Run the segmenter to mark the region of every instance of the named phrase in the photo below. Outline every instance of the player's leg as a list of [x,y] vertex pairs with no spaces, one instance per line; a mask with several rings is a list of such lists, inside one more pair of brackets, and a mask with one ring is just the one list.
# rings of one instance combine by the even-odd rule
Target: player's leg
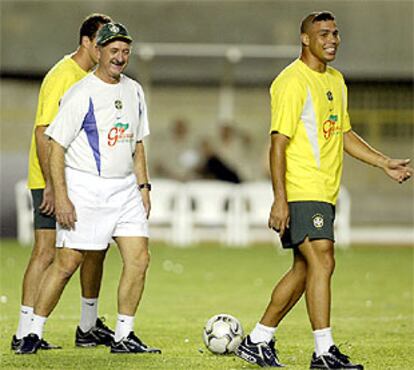
[[144,237],[116,237],[115,239],[120,251],[123,263],[123,267],[118,289],[118,318],[115,333],[115,341],[111,348],[111,352],[116,353],[127,353],[131,352],[140,353],[161,353],[159,349],[149,347],[142,343],[134,334],[134,317],[144,289],[146,273],[149,263],[150,257],[148,249],[148,238]]
[[[24,275],[22,286],[22,295],[20,313],[18,327],[16,333],[12,338],[11,347],[15,351],[21,343],[21,339],[29,333],[30,326],[33,313],[33,309],[39,286],[45,271],[52,262],[55,255],[56,223],[54,218],[41,213],[39,207],[42,202],[43,196],[43,189],[37,189],[31,191],[34,210],[34,244],[29,262]],[[42,341],[42,349],[48,349],[61,348]]]
[[315,351],[312,357],[310,369],[324,369],[339,368],[354,369],[358,370],[364,367],[359,364],[352,364],[347,356],[341,353],[334,343],[332,336],[332,331],[330,325],[331,299],[331,279],[335,268],[334,249],[334,245],[333,241],[327,239],[315,240],[310,241],[308,238],[298,247],[307,262],[306,299],[307,308],[309,317],[313,331],[315,342]]
[[22,297],[22,304],[26,306],[33,307],[34,305],[40,283],[44,273],[54,259],[55,253],[55,247],[56,233],[54,229],[39,229],[34,231],[35,241],[29,262],[23,278]]
[[75,338],[75,345],[82,347],[93,347],[101,344],[109,346],[114,337],[114,332],[105,325],[103,319],[98,318],[98,299],[102,280],[104,260],[108,249],[96,251],[87,251],[84,259],[80,268],[80,279],[82,295],[81,300],[81,316],[79,325],[77,328]]
[[39,288],[39,294],[36,301],[34,314],[46,317],[48,317],[55,307],[67,283],[82,262],[84,257],[85,251],[65,247],[61,248],[57,248],[55,259],[47,271],[43,280]]
[[283,366],[280,362],[276,354],[274,336],[279,323],[297,302],[304,292],[306,285],[306,261],[298,249],[293,248],[293,264],[291,268],[276,285],[272,293],[270,301],[261,320],[256,325],[250,334],[242,342],[236,352],[237,355],[251,363],[255,363],[265,367],[279,367]]
[[333,241],[325,239],[309,241],[308,237],[299,247],[299,249],[306,260],[307,265],[306,296],[306,301],[308,313],[311,324],[313,330],[318,330],[330,327],[331,288],[331,279],[335,265]]
[[80,278],[82,297],[90,299],[98,298],[101,286],[102,277],[103,273],[103,266],[107,251],[107,249],[100,251],[87,251],[83,262],[80,269]]
[[144,289],[146,273],[149,263],[150,257],[148,249],[148,238],[136,237],[117,237],[115,239],[120,251],[123,263],[123,267],[118,289],[118,307],[119,313],[126,315],[134,316],[142,295]]
[[43,329],[48,317],[57,304],[64,289],[67,283],[73,274],[82,262],[85,252],[73,249],[65,248],[58,248],[53,262],[47,270],[38,289],[39,293],[35,303],[34,312],[30,328],[30,333],[23,338],[21,346],[16,351],[17,354],[28,354],[35,353],[39,348],[41,340],[43,336]]
[[304,213],[297,203],[289,203],[290,219],[290,223],[281,240],[283,248],[293,249],[293,264],[291,268],[279,282],[275,287],[272,293],[271,300],[260,322],[258,322],[250,334],[242,342],[236,351],[236,355],[251,363],[255,363],[264,366],[277,367],[282,366],[274,349],[275,342],[274,337],[278,324],[299,300],[305,290],[306,284],[307,265],[302,253],[296,248],[304,239],[306,235],[306,231],[304,231],[302,218]]
[[276,285],[272,293],[271,300],[267,307],[265,312],[259,324],[269,327],[276,327],[279,323],[294,306],[301,297],[306,288],[306,280],[307,268],[305,259],[298,249],[294,248],[293,251],[293,264],[291,268]]

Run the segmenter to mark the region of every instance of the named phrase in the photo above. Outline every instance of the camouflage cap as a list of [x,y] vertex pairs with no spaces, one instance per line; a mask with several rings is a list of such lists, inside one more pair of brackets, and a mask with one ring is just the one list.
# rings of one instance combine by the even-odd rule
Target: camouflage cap
[[103,46],[110,41],[117,40],[122,40],[130,43],[132,42],[132,38],[129,34],[125,26],[120,23],[106,23],[99,31],[96,40],[97,45]]

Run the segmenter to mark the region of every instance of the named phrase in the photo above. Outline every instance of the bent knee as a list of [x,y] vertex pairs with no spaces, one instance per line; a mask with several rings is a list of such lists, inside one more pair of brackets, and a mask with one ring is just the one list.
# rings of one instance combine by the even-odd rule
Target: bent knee
[[32,261],[36,261],[36,262],[41,264],[46,267],[50,265],[53,261],[55,257],[55,252],[56,250],[54,246],[52,247],[45,247],[43,248],[39,247],[35,247],[32,252],[32,256],[31,257]]
[[69,254],[64,252],[66,251],[59,250],[56,257],[55,261],[53,263],[53,267],[62,277],[66,278],[70,278],[80,265],[83,261],[84,253],[81,253],[74,255]]
[[148,266],[149,268],[150,258],[150,254],[148,250],[146,250],[141,253],[140,254],[137,260],[137,264],[141,267],[141,269],[147,270]]
[[335,260],[332,256],[332,258],[328,258],[324,261],[323,265],[326,272],[331,275],[333,274],[335,267]]
[[140,272],[145,273],[148,268],[150,261],[150,254],[148,250],[144,250],[132,258],[129,258],[129,259],[125,261],[125,266],[130,268],[134,268]]
[[69,262],[63,263],[55,261],[53,264],[53,266],[55,270],[59,275],[62,279],[66,280],[70,278],[74,273],[77,269],[79,267],[80,263]]
[[318,260],[315,267],[320,271],[328,275],[332,275],[334,271],[335,267],[335,260],[333,256],[331,255],[322,255]]

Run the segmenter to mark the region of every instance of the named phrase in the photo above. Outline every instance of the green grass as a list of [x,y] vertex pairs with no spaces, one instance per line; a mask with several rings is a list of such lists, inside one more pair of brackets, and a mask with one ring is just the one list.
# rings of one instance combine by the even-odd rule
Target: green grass
[[[65,290],[62,298],[46,325],[45,337],[52,342],[63,346],[64,350],[47,352],[41,351],[35,356],[18,356],[9,350],[10,340],[17,326],[22,276],[30,253],[30,248],[22,248],[16,242],[3,240],[0,247],[1,259],[0,318],[1,328],[0,343],[1,367],[5,369],[241,369],[256,368],[232,356],[214,356],[204,348],[201,337],[203,325],[210,316],[225,311],[240,319],[246,332],[250,331],[262,314],[274,284],[292,263],[290,253],[280,251],[271,246],[261,245],[246,249],[233,249],[212,245],[183,249],[172,248],[162,244],[151,243],[152,259],[143,300],[137,313],[135,329],[145,342],[163,349],[163,355],[110,355],[107,348],[79,349],[74,347],[74,332],[79,320],[79,276],[74,276]],[[361,247],[336,252],[337,265],[334,278],[332,323],[335,342],[356,360],[364,363],[367,369],[414,369],[413,344],[414,335],[413,304],[413,248],[391,248]],[[278,328],[277,337],[281,360],[292,369],[307,369],[313,348],[313,338],[302,299]],[[116,247],[112,247],[107,257],[99,309],[100,314],[105,316],[110,326],[114,327],[116,316],[116,290],[121,267],[119,254]]]

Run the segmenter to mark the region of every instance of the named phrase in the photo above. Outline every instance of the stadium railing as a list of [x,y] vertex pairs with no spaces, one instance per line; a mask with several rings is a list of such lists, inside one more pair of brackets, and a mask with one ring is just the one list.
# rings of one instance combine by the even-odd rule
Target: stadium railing
[[190,181],[184,185],[183,193],[185,197],[185,206],[184,210],[187,223],[185,228],[187,236],[186,240],[188,244],[197,243],[204,240],[215,240],[228,245],[233,245],[238,242],[235,238],[236,234],[235,201],[234,194],[237,186],[223,181],[208,180]]
[[[270,207],[273,200],[273,195],[270,182],[266,181],[248,182],[240,184],[232,184],[220,181],[206,180],[200,180],[183,183],[168,179],[152,179],[153,188],[151,200],[152,206],[150,220],[150,229],[151,237],[155,240],[162,240],[172,245],[184,247],[204,241],[217,241],[229,246],[238,246],[243,247],[255,242],[261,241],[272,242],[279,245],[280,241],[278,235],[267,228],[267,224]],[[23,245],[31,244],[33,236],[33,214],[30,193],[26,186],[26,180],[21,180],[15,186],[17,217],[17,230],[19,243]],[[336,208],[335,233],[338,247],[349,247],[351,240],[350,214],[351,206],[351,200],[348,192],[345,188],[341,187]]]
[[186,244],[185,225],[185,214],[182,210],[184,206],[183,202],[184,198],[181,196],[182,184],[177,181],[169,179],[159,179],[151,179],[152,188],[150,222],[151,230],[150,230],[152,238],[162,240],[177,245]]
[[269,181],[257,181],[253,182],[248,182],[240,184],[236,203],[240,209],[239,216],[240,229],[239,236],[239,240],[240,244],[245,245],[255,241],[271,241],[278,245],[280,244],[280,240],[276,232],[273,233],[269,231],[267,227],[270,209],[274,198],[271,185]]

